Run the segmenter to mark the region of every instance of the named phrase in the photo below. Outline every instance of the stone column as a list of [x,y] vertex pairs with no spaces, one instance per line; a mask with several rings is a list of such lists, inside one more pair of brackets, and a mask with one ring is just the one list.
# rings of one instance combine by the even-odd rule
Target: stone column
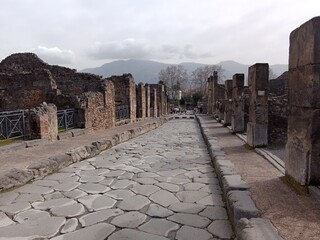
[[212,89],[211,93],[212,97],[212,110],[213,108],[212,112],[215,113],[217,112],[217,109],[216,102],[218,98],[218,73],[219,72],[215,71],[213,73],[212,85]]
[[151,108],[150,113],[151,117],[156,117],[158,116],[157,111],[157,89],[153,88],[151,88],[150,95],[150,110]]
[[266,146],[268,143],[268,89],[269,67],[268,63],[257,63],[249,68],[248,80],[249,88],[249,121],[247,125],[247,143],[253,147],[257,147]]
[[233,84],[233,80],[226,80],[225,83],[224,101],[225,105],[224,112],[224,126],[227,126],[231,124],[232,110],[232,100]]
[[286,145],[285,158],[286,175],[293,179],[301,185],[320,185],[320,17],[316,17],[305,23],[290,34],[289,63],[289,79],[288,83],[289,93],[289,102],[291,110],[288,121],[288,140]]
[[232,131],[236,133],[239,132],[243,132],[244,130],[244,74],[237,74],[233,75],[233,82],[232,103],[232,114],[231,123]]
[[213,89],[213,78],[214,77],[210,76],[207,81],[208,86],[207,90],[208,88],[208,114],[212,114],[213,112],[213,95],[212,97]]
[[150,117],[150,87],[147,83],[145,86],[145,90],[146,94],[145,92],[146,102],[146,117]]
[[137,118],[145,118],[146,116],[146,98],[145,94],[146,94],[145,88],[143,83],[139,83],[137,86]]

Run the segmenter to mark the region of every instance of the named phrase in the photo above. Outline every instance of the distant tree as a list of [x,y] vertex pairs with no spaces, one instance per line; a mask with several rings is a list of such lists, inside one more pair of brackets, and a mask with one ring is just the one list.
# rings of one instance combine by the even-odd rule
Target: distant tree
[[169,94],[169,95],[173,96],[178,90],[185,90],[188,84],[188,77],[187,70],[181,65],[171,65],[163,69],[159,72],[159,82],[163,82],[166,87]]
[[271,68],[269,68],[269,80],[274,79],[276,79],[278,76],[275,74]]
[[198,101],[201,100],[202,100],[203,96],[204,96],[202,92],[200,91],[195,92],[192,96],[192,98],[193,106],[197,106]]
[[206,65],[202,67],[199,67],[192,72],[191,77],[191,82],[194,88],[196,88],[204,95],[206,91],[208,77],[213,74],[214,70],[218,72],[218,82],[222,82],[224,78],[224,69],[219,65]]

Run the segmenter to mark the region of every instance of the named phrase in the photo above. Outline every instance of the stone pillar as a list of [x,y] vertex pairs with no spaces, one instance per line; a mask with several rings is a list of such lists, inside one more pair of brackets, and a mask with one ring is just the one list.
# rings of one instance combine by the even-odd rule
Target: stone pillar
[[208,91],[208,114],[212,114],[213,112],[213,95],[212,97],[213,89],[213,76],[210,76],[207,81]]
[[233,75],[233,82],[232,103],[232,116],[231,123],[232,131],[236,133],[239,132],[244,132],[244,81],[244,74],[237,74]]
[[151,117],[156,117],[158,116],[157,109],[158,108],[157,103],[157,90],[155,88],[151,88],[150,95],[150,113]]
[[259,147],[268,145],[268,89],[269,67],[268,63],[257,63],[249,68],[248,80],[249,90],[249,121],[247,127],[247,142],[250,146],[255,147]]
[[290,33],[289,64],[289,79],[288,83],[289,91],[289,102],[291,110],[288,121],[288,140],[286,145],[285,160],[286,175],[292,178],[301,185],[320,185],[320,17],[315,17]]
[[233,84],[233,80],[226,80],[225,83],[224,104],[225,102],[224,115],[224,126],[230,125],[231,124],[232,110],[232,100]]
[[217,112],[217,109],[216,102],[219,97],[218,90],[218,72],[216,71],[213,72],[212,85],[211,95],[212,97],[212,112],[215,113]]
[[146,117],[150,117],[150,87],[147,83],[145,86],[145,90],[146,94],[145,92],[146,102],[145,100],[146,104]]
[[146,98],[145,94],[146,94],[145,88],[143,83],[139,83],[137,86],[136,91],[137,89],[137,118],[145,118],[146,116]]

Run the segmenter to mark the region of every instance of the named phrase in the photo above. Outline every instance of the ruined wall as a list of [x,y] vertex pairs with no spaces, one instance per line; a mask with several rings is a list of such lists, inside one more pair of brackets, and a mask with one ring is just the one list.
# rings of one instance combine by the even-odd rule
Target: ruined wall
[[150,88],[152,89],[152,88],[156,90],[157,92],[157,116],[161,116],[165,114],[167,114],[167,100],[166,96],[165,89],[164,85],[160,84],[150,84]]
[[145,95],[146,99],[146,117],[150,117],[150,86],[151,85],[147,84],[145,86],[145,91],[146,91]]

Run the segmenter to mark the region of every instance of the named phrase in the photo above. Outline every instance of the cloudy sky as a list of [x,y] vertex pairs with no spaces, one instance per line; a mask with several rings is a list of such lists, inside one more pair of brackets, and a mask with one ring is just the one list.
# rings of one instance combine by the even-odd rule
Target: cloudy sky
[[286,64],[288,60],[289,36],[291,31],[313,17],[320,15],[320,0],[0,0],[0,61],[12,53],[21,52],[33,52],[37,54],[48,63],[62,65],[80,70],[84,68],[100,66],[104,63],[120,59],[149,59],[168,63],[195,62],[210,64],[215,64],[224,60],[233,60],[246,64],[253,64],[257,62],[267,62],[271,64]]

